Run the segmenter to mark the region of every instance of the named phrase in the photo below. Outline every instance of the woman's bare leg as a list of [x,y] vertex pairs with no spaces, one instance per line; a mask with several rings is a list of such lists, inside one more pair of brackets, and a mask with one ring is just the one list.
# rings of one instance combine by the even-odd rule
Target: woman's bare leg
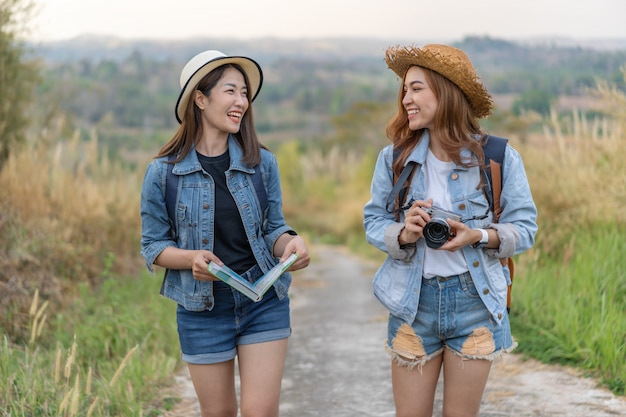
[[434,398],[438,381],[440,374],[443,355],[438,355],[425,363],[422,367],[416,366],[411,370],[406,366],[402,366],[393,361],[391,365],[392,369],[392,378],[393,392],[396,410],[396,417],[432,417],[434,402]]
[[287,350],[288,338],[274,341],[256,344],[242,345],[238,347],[239,368],[241,383],[241,417],[278,417],[279,413],[280,394],[284,365]]
[[197,395],[201,410],[202,417],[237,417],[237,401],[234,380],[234,359],[230,361],[208,365],[204,365],[188,364],[190,375]]
[[444,386],[443,417],[478,417],[483,393],[487,382],[492,362],[487,360],[474,359],[470,360],[462,358],[447,349],[446,349],[443,356]]

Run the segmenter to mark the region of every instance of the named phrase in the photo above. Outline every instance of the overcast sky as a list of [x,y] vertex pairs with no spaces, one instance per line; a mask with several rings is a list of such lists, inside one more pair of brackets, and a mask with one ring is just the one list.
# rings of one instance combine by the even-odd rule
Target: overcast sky
[[581,39],[614,38],[626,38],[626,0],[358,0],[100,0],[34,0],[39,10],[31,24],[32,38],[39,41],[67,39],[83,34],[113,35],[123,38],[179,39],[196,36],[248,39],[257,37],[310,38],[343,36],[394,39],[459,40],[468,35],[485,35],[507,39],[524,39],[536,37],[553,36]]

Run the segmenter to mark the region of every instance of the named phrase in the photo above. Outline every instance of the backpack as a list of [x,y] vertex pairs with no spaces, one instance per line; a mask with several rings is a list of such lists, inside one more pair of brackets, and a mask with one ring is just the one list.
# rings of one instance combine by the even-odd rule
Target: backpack
[[[497,223],[502,212],[502,208],[500,204],[500,198],[502,189],[503,167],[504,158],[506,147],[508,140],[500,137],[489,135],[487,142],[483,144],[484,160],[484,166],[489,168],[480,169],[484,180],[484,189],[487,200],[493,213],[493,222]],[[397,180],[387,201],[388,206],[398,195],[397,207],[401,207],[404,203],[406,199],[407,187],[406,182],[412,174],[416,163],[409,163],[405,167]],[[507,297],[507,312],[510,312],[512,300],[512,286],[514,275],[514,264],[512,256],[507,258],[501,258],[500,261],[503,267],[508,266],[511,282],[508,286]],[[394,162],[399,156],[399,150],[394,150]]]
[[[177,225],[175,217],[175,209],[178,198],[178,188],[179,176],[174,174],[173,173],[174,164],[170,162],[176,158],[176,155],[170,155],[168,159],[167,170],[166,176],[164,196],[169,219],[170,226],[172,231],[172,238],[176,239],[177,233]],[[262,220],[261,224],[264,224],[268,209],[268,200],[267,193],[262,180],[260,166],[259,164],[255,169],[255,170],[251,177],[260,205],[262,214]]]

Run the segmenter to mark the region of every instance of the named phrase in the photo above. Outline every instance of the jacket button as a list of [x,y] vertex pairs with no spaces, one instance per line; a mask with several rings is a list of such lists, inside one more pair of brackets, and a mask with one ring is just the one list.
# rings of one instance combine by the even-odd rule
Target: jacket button
[[202,243],[206,245],[207,243],[208,245],[208,238],[207,240],[206,238],[202,240]]
[[489,288],[488,290],[487,288],[483,290],[483,294],[487,295],[488,293],[489,295]]
[[205,302],[205,306],[208,308],[211,308],[212,307],[212,303],[210,301],[206,301],[208,302]]
[[499,319],[502,319],[503,316],[502,313],[499,313],[498,316]]
[[210,207],[208,203],[204,203],[203,206],[204,209],[208,209]]
[[451,176],[452,180],[457,180],[459,176],[458,175],[457,173],[453,173]]
[[476,267],[478,267],[480,265],[479,260],[478,262],[477,260],[473,262],[473,266]]
[[461,210],[465,210],[466,206],[464,203],[460,203],[462,204],[459,204],[458,208]]

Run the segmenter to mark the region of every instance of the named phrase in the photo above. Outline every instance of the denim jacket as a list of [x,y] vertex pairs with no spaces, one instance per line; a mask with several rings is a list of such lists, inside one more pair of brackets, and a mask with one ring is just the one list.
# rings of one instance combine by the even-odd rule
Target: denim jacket
[[[169,220],[164,195],[167,166],[167,157],[154,159],[147,168],[141,192],[142,252],[150,272],[155,260],[164,249],[171,246],[191,250],[212,250],[214,245],[214,209],[215,187],[212,179],[202,168],[193,146],[188,154],[173,167],[173,174],[181,176],[178,185],[178,204],[176,208],[177,236],[175,241],[171,236]],[[286,223],[282,211],[282,198],[278,167],[275,156],[269,150],[261,149],[262,161],[260,165],[263,182],[267,191],[269,207],[267,216],[264,221],[251,177],[254,170],[241,162],[242,151],[232,134],[227,141],[231,163],[226,175],[226,182],[239,211],[232,214],[241,216],[246,234],[256,261],[265,274],[279,261],[273,255],[272,250],[278,237],[291,229]],[[195,281],[191,270],[171,270],[167,269],[160,293],[182,305],[185,309],[193,311],[211,310],[214,304],[213,281]],[[287,272],[273,285],[280,299],[287,295],[292,276]]]
[[[495,228],[501,243],[499,248],[491,249],[472,248],[469,244],[462,249],[473,281],[482,300],[496,322],[501,322],[506,310],[506,298],[510,275],[507,267],[503,267],[499,259],[516,255],[532,247],[537,229],[536,218],[537,213],[521,157],[517,151],[507,144],[503,166],[501,205],[503,209],[499,222],[494,224],[491,211],[484,220],[470,220],[465,223],[472,228]],[[393,186],[393,145],[389,145],[380,152],[376,165],[371,186],[371,198],[364,207],[364,226],[368,243],[385,252],[388,256],[375,275],[373,283],[375,297],[393,314],[410,323],[414,321],[418,308],[426,243],[422,237],[413,245],[399,246],[398,237],[404,226],[404,212],[398,223],[385,205]],[[465,219],[484,215],[489,205],[483,191],[477,187],[480,181],[480,168],[456,166],[450,173],[447,180],[454,211]],[[426,200],[424,185],[424,168],[429,142],[429,134],[427,129],[407,160],[418,162],[407,195],[407,199]],[[467,148],[461,154],[465,161],[472,156]]]

